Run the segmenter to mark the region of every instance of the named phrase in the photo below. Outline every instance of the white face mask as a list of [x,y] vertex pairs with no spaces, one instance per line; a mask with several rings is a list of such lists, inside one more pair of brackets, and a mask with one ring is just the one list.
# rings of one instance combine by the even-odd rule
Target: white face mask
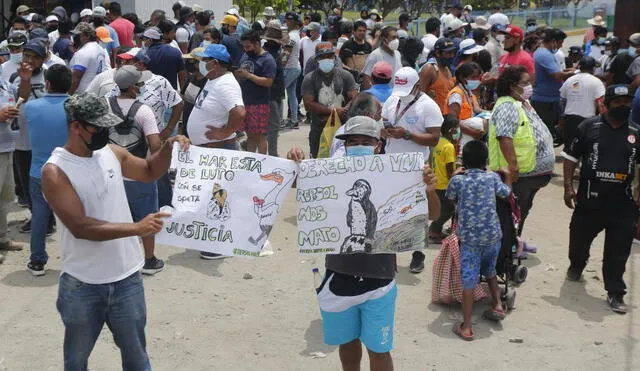
[[396,40],[393,40],[388,43],[388,47],[392,50],[394,51],[398,50],[399,44],[399,39],[394,39]]
[[495,37],[497,41],[502,42],[504,42],[506,37],[505,35],[500,34]]
[[202,47],[207,48],[210,44],[211,46],[212,42],[208,40],[203,40],[202,43]]

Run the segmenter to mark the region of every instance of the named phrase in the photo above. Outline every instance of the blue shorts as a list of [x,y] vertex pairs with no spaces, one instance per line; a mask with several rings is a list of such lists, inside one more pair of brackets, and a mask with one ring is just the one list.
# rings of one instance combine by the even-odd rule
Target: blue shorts
[[497,243],[491,246],[476,246],[461,244],[460,248],[461,260],[461,277],[463,290],[469,290],[474,288],[478,284],[481,273],[486,278],[490,278],[496,276],[496,263],[502,242],[498,241]]
[[388,285],[354,296],[339,296],[333,293],[330,288],[330,282],[335,273],[331,273],[318,295],[323,324],[324,340],[327,345],[342,345],[358,339],[371,351],[375,353],[387,353],[393,349],[393,332],[397,289],[395,280],[391,280]]
[[124,184],[128,202],[132,217],[134,223],[143,219],[149,214],[158,212],[159,208],[158,203],[158,191],[156,182],[146,183],[135,181],[126,181],[125,179]]

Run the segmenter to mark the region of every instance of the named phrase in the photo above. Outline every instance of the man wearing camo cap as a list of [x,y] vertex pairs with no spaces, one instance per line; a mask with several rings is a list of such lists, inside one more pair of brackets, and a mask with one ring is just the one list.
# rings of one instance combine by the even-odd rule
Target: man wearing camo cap
[[68,139],[64,147],[56,148],[42,170],[42,187],[44,195],[61,222],[62,272],[60,279],[57,307],[65,327],[64,352],[64,370],[87,369],[88,358],[106,321],[121,352],[123,370],[151,370],[146,348],[145,328],[146,322],[146,307],[142,279],[140,273],[144,260],[138,237],[154,235],[161,230],[166,213],[153,213],[136,223],[132,222],[123,183],[123,175],[144,182],[152,182],[164,174],[169,168],[173,143],[178,141],[186,151],[190,140],[180,135],[166,141],[160,150],[145,159],[136,157],[124,149],[114,145],[108,145],[110,129],[123,121],[110,112],[106,100],[92,94],[82,93],[71,97],[63,104],[68,120]]

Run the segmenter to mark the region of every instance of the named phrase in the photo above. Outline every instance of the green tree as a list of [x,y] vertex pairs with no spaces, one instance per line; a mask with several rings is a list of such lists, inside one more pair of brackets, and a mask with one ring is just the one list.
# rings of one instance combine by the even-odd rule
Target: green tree
[[[236,0],[235,2],[237,6],[238,6],[243,17],[250,19],[253,23],[256,19],[262,19],[262,13],[265,7],[269,6],[273,7],[277,14],[281,14],[287,10],[289,1],[287,0]],[[294,7],[299,1],[294,0]]]

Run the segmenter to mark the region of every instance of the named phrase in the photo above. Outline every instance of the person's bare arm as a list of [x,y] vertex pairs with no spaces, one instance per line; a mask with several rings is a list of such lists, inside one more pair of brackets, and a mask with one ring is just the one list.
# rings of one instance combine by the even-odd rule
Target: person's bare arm
[[[177,136],[171,138],[163,143],[160,149],[150,155],[145,159],[139,158],[133,155],[122,147],[111,145],[109,146],[121,163],[122,172],[124,177],[138,181],[148,183],[158,179],[166,173],[170,165],[171,155],[173,147],[173,143],[177,142],[181,144],[184,150],[188,149],[190,143],[189,139],[183,136]],[[159,134],[155,134],[155,137],[159,138]]]
[[241,68],[235,72],[236,77],[246,79],[250,81],[259,86],[268,88],[272,86],[274,81],[274,77],[261,77],[249,72],[248,70]]
[[167,125],[160,134],[160,139],[164,141],[168,139],[172,134],[176,126],[182,115],[184,107],[184,101],[181,102],[172,107],[172,112],[171,116]]
[[578,164],[575,162],[565,158],[563,161],[564,192],[564,199],[565,205],[571,209],[575,207],[576,198],[576,194],[574,188],[573,181],[573,177]]
[[366,90],[370,89],[372,86],[372,81],[371,77],[365,74],[363,77],[362,88],[363,91]]
[[502,153],[508,164],[508,171],[510,172],[513,182],[517,182],[519,175],[519,169],[516,155],[514,147],[512,138],[506,137],[498,137],[499,145]]
[[475,139],[478,140],[482,139],[485,133],[485,131],[477,129],[475,129],[465,124],[460,123],[459,125],[460,129],[461,132],[467,135],[469,135]]
[[454,165],[456,164],[453,162],[449,163],[447,163],[446,166],[447,173],[448,179],[451,179],[455,170]]
[[150,154],[151,153],[152,154],[158,151],[162,146],[162,141],[160,137],[160,134],[151,134],[153,135],[148,135],[146,138],[148,145]]
[[[427,128],[425,133],[411,133],[410,140],[420,145],[433,147],[436,146],[439,140],[441,131],[439,126],[434,128]],[[386,129],[386,130],[390,137],[397,139],[404,139],[404,134],[408,131],[403,127],[400,126]]]
[[459,117],[461,109],[461,108],[460,104],[456,103],[453,103],[448,105],[449,113],[457,117]]
[[357,94],[358,96],[358,91],[354,89],[355,90],[348,91],[347,94],[348,100],[351,101]]
[[317,102],[312,94],[303,95],[303,100],[306,110],[320,116],[327,116],[331,114],[332,108],[323,105]]
[[429,65],[423,68],[422,68],[419,74],[419,81],[421,92],[428,93],[433,82],[435,75],[435,71],[433,65]]
[[207,126],[208,131],[204,133],[206,137],[211,140],[223,140],[225,139],[240,129],[244,123],[245,119],[246,112],[244,106],[237,106],[229,111],[229,117],[227,125],[221,128],[216,128],[212,126]]
[[178,79],[180,87],[186,86],[187,76],[187,71],[184,69],[178,72]]
[[71,87],[69,90],[69,95],[71,95],[75,94],[78,88],[80,82],[85,72],[80,70],[74,69],[72,71],[72,80]]
[[105,241],[134,236],[148,236],[159,232],[163,226],[162,218],[170,215],[165,213],[159,213],[151,214],[138,223],[111,223],[87,216],[80,199],[65,173],[60,168],[53,164],[48,164],[43,167],[42,174],[42,191],[51,208],[69,230],[75,238],[93,241]]
[[435,189],[436,178],[433,169],[429,165],[425,165],[423,169],[423,180],[426,185],[426,193],[428,205],[428,214],[429,220],[435,220],[439,218],[440,214],[440,200]]

